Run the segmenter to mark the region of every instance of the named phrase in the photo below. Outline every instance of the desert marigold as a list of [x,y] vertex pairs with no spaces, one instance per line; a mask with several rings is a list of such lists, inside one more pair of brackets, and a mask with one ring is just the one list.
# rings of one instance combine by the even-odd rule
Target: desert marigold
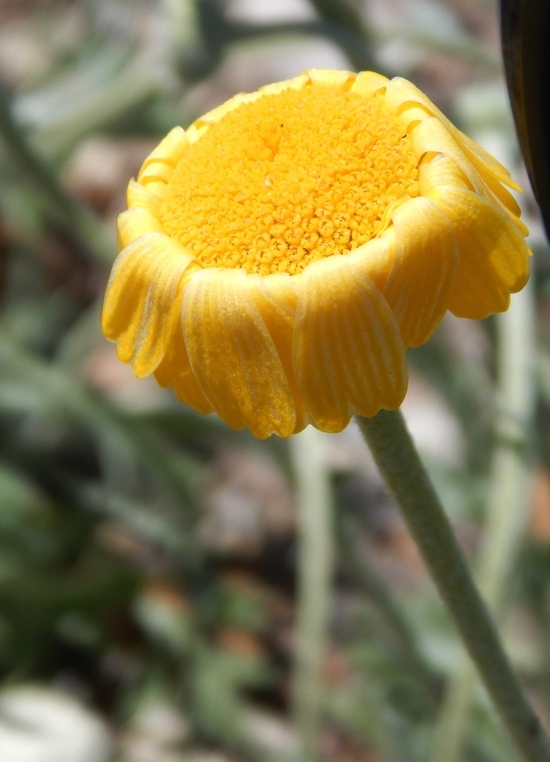
[[505,186],[516,188],[505,168],[451,124],[423,93],[403,78],[388,79],[376,73],[310,70],[298,77],[237,96],[197,120],[186,130],[175,127],[145,161],[138,177],[128,187],[128,208],[118,218],[119,250],[108,285],[102,315],[103,334],[117,343],[118,356],[141,378],[153,373],[161,386],[173,388],[178,398],[203,414],[214,411],[233,429],[247,427],[260,439],[275,433],[285,438],[311,424],[326,432],[342,431],[354,413],[367,417],[400,406],[407,388],[406,348],[426,342],[447,311],[476,320],[507,309],[511,293],[522,288],[528,277],[529,251],[518,205]]

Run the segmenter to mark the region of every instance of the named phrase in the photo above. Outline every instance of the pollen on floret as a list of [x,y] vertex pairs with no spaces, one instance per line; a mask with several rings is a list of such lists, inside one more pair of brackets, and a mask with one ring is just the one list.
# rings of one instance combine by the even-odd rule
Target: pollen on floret
[[225,114],[190,145],[180,159],[164,194],[160,214],[163,230],[190,251],[202,267],[240,268],[250,273],[298,273],[315,260],[348,252],[374,238],[388,218],[383,212],[400,200],[418,195],[418,160],[403,124],[384,105],[382,92],[366,97],[352,92],[319,86],[308,86],[299,91],[290,89],[274,94],[267,94]]

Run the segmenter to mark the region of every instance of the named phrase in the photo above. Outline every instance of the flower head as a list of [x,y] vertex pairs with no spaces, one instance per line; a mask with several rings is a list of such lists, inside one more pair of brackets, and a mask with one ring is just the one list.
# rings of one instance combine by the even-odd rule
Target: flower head
[[448,310],[459,316],[477,319],[508,308],[510,294],[522,288],[528,277],[528,250],[517,204],[505,186],[516,188],[505,168],[453,126],[419,89],[401,78],[391,80],[374,73],[310,70],[301,76],[232,98],[184,130],[175,127],[146,160],[139,175],[128,187],[128,209],[118,217],[119,253],[109,281],[102,316],[103,334],[117,342],[118,355],[140,378],[153,373],[161,386],[172,387],[180,400],[202,413],[214,411],[232,428],[248,427],[256,437],[289,436],[309,423],[326,432],[341,431],[355,412],[366,417],[400,406],[407,388],[406,348],[426,342]]

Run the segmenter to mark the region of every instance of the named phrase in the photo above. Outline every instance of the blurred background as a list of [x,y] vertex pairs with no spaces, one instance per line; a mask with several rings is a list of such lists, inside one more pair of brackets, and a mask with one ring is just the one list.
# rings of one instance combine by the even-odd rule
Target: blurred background
[[[161,137],[176,124],[184,126],[229,97],[314,67],[374,70],[411,79],[463,129],[506,164],[526,190],[521,199],[535,257],[530,287],[515,299],[511,313],[479,324],[447,318],[427,346],[409,353],[412,383],[403,410],[458,534],[500,619],[506,644],[543,719],[550,718],[550,406],[550,256],[518,150],[502,73],[497,3],[489,0],[0,0],[0,759],[12,762],[422,762],[513,762],[517,759],[480,688],[471,682],[460,644],[354,425],[339,435],[317,435],[321,475],[330,490],[324,557],[301,536],[297,520],[304,439],[259,441],[178,404],[170,392],[133,377],[98,330],[101,298],[116,251],[115,217],[124,208],[126,184]],[[317,672],[297,669],[297,634],[317,604]],[[293,696],[296,680],[307,697],[307,680],[317,680],[309,720]],[[317,562],[322,596],[299,583],[301,567]],[[308,722],[314,726],[316,751],[303,751]]]

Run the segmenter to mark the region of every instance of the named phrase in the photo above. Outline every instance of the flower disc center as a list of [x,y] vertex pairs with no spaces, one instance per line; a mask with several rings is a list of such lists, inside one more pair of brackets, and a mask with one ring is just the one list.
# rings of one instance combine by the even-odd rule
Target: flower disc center
[[409,137],[399,119],[386,109],[381,94],[368,97],[323,86],[308,86],[298,91],[290,89],[276,94],[266,94],[227,113],[186,150],[165,190],[160,213],[163,230],[191,251],[203,267],[241,268],[250,273],[301,272],[308,264],[320,258],[349,252],[373,238],[384,224],[386,210],[402,198],[417,196],[417,160]]

